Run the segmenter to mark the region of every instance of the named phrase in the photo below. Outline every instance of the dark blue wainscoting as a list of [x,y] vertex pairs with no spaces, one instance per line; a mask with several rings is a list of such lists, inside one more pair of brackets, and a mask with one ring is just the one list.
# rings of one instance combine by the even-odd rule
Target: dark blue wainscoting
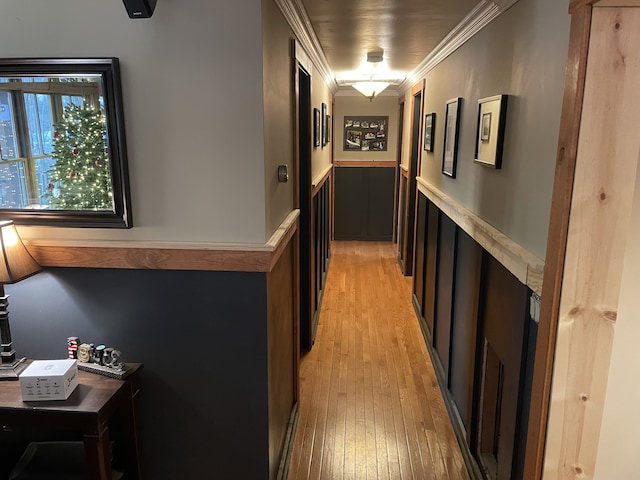
[[139,400],[139,415],[144,477],[149,479],[268,478],[268,455],[267,318],[266,273],[210,272],[55,268],[5,288],[10,297],[11,324],[14,343],[19,355],[37,359],[65,358],[67,336],[78,336],[82,342],[103,343],[121,350],[125,361],[140,362],[145,365],[141,374],[142,388]]

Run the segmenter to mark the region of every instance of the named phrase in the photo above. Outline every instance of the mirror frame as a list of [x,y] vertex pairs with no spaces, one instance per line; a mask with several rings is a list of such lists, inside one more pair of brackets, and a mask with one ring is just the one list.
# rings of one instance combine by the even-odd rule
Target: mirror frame
[[104,101],[114,208],[113,211],[27,209],[0,209],[0,219],[9,219],[20,225],[73,227],[120,228],[132,228],[132,223],[127,155],[123,106],[120,76],[119,59],[114,57],[104,58],[0,58],[0,76],[39,76],[58,75],[81,76],[85,74],[99,74],[101,78],[102,93]]

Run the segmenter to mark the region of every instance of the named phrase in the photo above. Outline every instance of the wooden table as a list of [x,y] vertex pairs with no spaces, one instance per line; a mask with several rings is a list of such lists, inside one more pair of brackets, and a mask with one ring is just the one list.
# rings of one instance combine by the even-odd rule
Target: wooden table
[[19,381],[5,381],[0,383],[0,425],[13,426],[35,426],[54,429],[80,431],[83,436],[88,473],[91,480],[112,480],[111,449],[109,429],[110,422],[119,422],[119,439],[122,443],[123,463],[127,479],[141,479],[135,402],[135,398],[139,390],[138,374],[143,365],[126,363],[133,371],[125,380],[119,380],[96,374],[78,370],[79,384],[67,400],[23,402],[21,394]]

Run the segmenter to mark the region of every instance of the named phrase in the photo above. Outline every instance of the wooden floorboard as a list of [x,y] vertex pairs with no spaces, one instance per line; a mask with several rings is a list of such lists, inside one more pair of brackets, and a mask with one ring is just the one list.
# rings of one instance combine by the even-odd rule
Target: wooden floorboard
[[411,279],[403,276],[397,264],[395,246],[389,243],[367,242],[333,242],[331,252],[331,259],[315,343],[311,351],[303,355],[300,366],[300,413],[289,470],[288,480],[326,479],[381,480],[465,480],[469,479],[444,403],[411,301]]

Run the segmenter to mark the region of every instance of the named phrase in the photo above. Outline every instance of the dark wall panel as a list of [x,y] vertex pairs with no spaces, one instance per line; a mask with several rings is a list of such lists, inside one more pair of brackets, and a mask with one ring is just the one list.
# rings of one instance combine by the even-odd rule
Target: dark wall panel
[[435,309],[438,254],[439,220],[439,209],[429,201],[427,224],[426,257],[426,271],[424,289],[424,301],[423,316],[430,331],[433,335]]
[[5,288],[10,300],[13,339],[18,354],[36,359],[65,358],[67,336],[77,336],[84,342],[101,343],[121,349],[124,361],[142,362],[139,414],[144,477],[156,480],[183,478],[210,478],[213,471],[218,478],[246,478],[259,479],[268,477],[267,318],[266,273],[51,268],[40,274]]
[[338,240],[362,240],[391,241],[393,233],[393,203],[395,172],[395,168],[387,167],[341,167],[335,169],[335,228],[334,237]]
[[449,379],[449,362],[453,305],[456,239],[456,225],[447,215],[441,214],[440,216],[437,278],[436,297],[436,309],[434,327],[434,348],[439,357],[440,363],[443,369],[444,378]]
[[402,270],[404,273],[404,262],[405,264],[404,252],[405,226],[406,222],[405,207],[406,197],[407,179],[399,173],[400,178],[399,187],[398,214],[398,259]]
[[[483,311],[482,309],[484,349],[496,356],[500,369],[498,373],[500,387],[498,400],[491,398],[481,398],[482,405],[496,401],[496,423],[495,428],[486,422],[481,426],[496,432],[495,437],[495,445],[479,445],[480,453],[485,454],[497,451],[497,480],[512,480],[514,476],[512,470],[512,463],[515,451],[516,437],[516,428],[520,390],[523,347],[528,308],[528,289],[502,265],[492,257],[487,255],[485,265],[484,288],[485,294]],[[488,368],[483,381],[487,384],[492,383],[491,373]]]
[[419,193],[417,202],[416,237],[416,244],[414,260],[413,300],[420,316],[423,317],[422,311],[424,302],[425,262],[426,228],[428,208],[428,199],[423,195]]
[[395,168],[389,167],[367,168],[368,179],[366,236],[373,239],[391,241],[393,233],[394,184],[395,178]]
[[365,234],[363,218],[366,213],[366,198],[368,190],[363,168],[335,168],[335,179],[334,236],[337,240],[342,240],[361,239]]
[[466,431],[470,431],[472,416],[474,377],[476,361],[477,328],[482,256],[483,248],[465,232],[459,228],[456,249],[456,264],[455,273],[456,283],[455,290],[453,322],[451,342],[450,391]]

